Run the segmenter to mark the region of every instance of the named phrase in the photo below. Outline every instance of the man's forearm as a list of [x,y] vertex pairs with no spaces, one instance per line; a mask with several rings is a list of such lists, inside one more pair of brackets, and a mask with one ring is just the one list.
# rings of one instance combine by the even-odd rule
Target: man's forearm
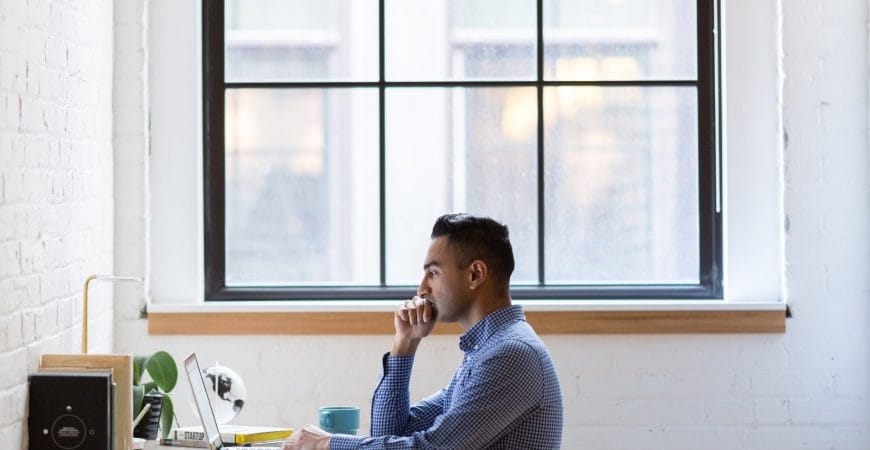
[[410,405],[409,383],[414,357],[395,357],[384,355],[382,360],[383,366],[383,377],[373,393],[372,402],[371,433],[373,436],[399,434],[407,424]]
[[395,335],[391,349],[390,356],[396,357],[411,356],[415,355],[421,339],[409,338],[403,338]]

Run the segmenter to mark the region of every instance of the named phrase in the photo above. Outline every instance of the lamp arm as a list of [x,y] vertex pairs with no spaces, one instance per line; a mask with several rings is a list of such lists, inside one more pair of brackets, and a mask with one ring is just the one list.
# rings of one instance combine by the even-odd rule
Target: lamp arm
[[89,283],[93,280],[97,278],[97,275],[90,275],[84,280],[83,293],[83,305],[82,328],[82,354],[87,354],[88,342],[88,297]]
[[89,283],[94,280],[103,281],[131,281],[142,282],[144,278],[127,276],[105,275],[90,275],[84,280],[83,293],[83,306],[82,329],[82,354],[87,354],[88,342],[88,301]]

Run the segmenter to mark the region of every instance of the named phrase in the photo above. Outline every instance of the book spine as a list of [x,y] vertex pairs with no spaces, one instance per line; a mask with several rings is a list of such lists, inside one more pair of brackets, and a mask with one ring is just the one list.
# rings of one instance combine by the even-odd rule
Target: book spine
[[202,431],[195,431],[175,430],[174,435],[174,439],[183,440],[205,441],[205,433]]
[[203,440],[196,440],[174,439],[170,439],[160,439],[160,445],[163,446],[190,447],[197,448],[208,448],[208,443]]
[[237,445],[275,441],[281,441],[291,436],[292,434],[292,430],[288,430],[286,431],[275,431],[251,433],[243,433],[224,435],[222,432],[222,440],[225,442],[233,442]]

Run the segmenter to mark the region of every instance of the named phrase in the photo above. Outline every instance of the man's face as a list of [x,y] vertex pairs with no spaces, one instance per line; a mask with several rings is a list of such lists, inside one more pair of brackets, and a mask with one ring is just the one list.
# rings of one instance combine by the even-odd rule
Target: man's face
[[441,236],[432,240],[428,249],[423,266],[423,278],[418,289],[418,295],[432,301],[436,306],[438,320],[444,322],[456,322],[463,318],[469,310],[472,304],[471,290],[469,289],[470,271],[468,267],[462,268],[458,267],[455,256],[449,249],[447,236]]

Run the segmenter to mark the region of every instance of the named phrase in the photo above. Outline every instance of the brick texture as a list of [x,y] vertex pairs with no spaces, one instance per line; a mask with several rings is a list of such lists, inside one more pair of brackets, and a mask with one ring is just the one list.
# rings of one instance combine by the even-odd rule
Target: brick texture
[[[38,368],[39,356],[46,352],[80,352],[82,282],[89,273],[106,273],[112,270],[113,207],[112,97],[112,2],[108,0],[16,0],[0,2],[0,327],[0,439],[4,448],[26,449],[27,376]],[[112,351],[111,300],[92,310],[91,351],[95,353]]]
[[[561,376],[566,409],[563,448],[624,449],[870,449],[870,363],[866,344],[870,337],[870,163],[868,159],[868,2],[853,0],[830,2],[801,0],[779,3],[780,60],[752,70],[778,70],[783,78],[779,95],[783,140],[782,156],[785,295],[794,313],[784,335],[665,336],[545,336]],[[26,374],[32,372],[42,351],[78,351],[80,284],[86,273],[114,271],[130,275],[148,275],[149,95],[157,89],[148,80],[147,1],[76,1],[20,0],[0,2],[0,381],[0,443],[11,449],[26,449]],[[378,356],[389,346],[389,336],[195,337],[150,337],[137,313],[149,291],[145,286],[115,286],[114,327],[110,301],[101,302],[91,341],[102,350],[138,353],[163,348],[180,358],[195,349],[204,365],[219,361],[237,370],[248,382],[248,401],[239,423],[269,423],[294,426],[316,421],[316,407],[331,403],[359,404],[364,410],[362,428],[368,427],[369,394],[378,376]],[[461,358],[453,336],[434,336],[420,347],[411,398],[419,399],[444,385]],[[177,408],[183,425],[195,422],[189,408]],[[188,402],[183,383],[175,394],[178,405]],[[104,288],[98,294],[110,296],[112,289]]]

